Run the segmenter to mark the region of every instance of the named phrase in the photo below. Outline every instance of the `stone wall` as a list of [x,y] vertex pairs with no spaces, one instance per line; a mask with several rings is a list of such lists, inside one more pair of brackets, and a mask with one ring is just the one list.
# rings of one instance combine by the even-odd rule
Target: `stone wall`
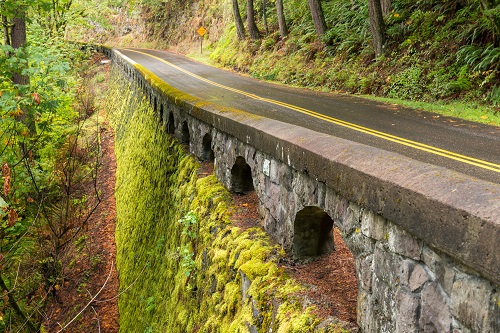
[[[291,255],[301,259],[301,250],[294,249],[294,239],[311,239],[311,235],[305,235],[308,228],[296,228],[296,217],[307,208],[326,213],[340,231],[355,260],[359,288],[358,301],[358,324],[363,332],[500,332],[500,298],[498,290],[500,283],[500,214],[499,185],[480,181],[436,167],[410,160],[401,156],[260,117],[250,116],[240,111],[218,110],[216,105],[206,105],[201,109],[176,97],[178,92],[172,88],[159,87],[151,73],[135,69],[122,58],[110,54],[122,67],[130,79],[139,81],[164,126],[173,126],[174,135],[189,145],[190,152],[206,160],[208,141],[215,160],[216,176],[229,189],[234,188],[236,162],[243,159],[251,171],[251,180],[260,200],[259,210],[265,230]],[[331,240],[325,239],[326,248]],[[300,223],[310,223],[301,218]]]

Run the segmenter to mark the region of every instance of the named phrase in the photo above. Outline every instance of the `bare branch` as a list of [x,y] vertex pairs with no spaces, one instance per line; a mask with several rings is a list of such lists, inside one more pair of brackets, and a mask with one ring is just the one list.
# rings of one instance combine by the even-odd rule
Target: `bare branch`
[[111,261],[111,266],[110,271],[104,283],[100,289],[95,295],[78,314],[71,319],[67,324],[60,329],[57,333],[61,332],[64,330],[84,312],[94,301],[99,295],[105,287],[107,284],[111,276],[111,274],[113,270],[114,264],[113,266],[113,261]]

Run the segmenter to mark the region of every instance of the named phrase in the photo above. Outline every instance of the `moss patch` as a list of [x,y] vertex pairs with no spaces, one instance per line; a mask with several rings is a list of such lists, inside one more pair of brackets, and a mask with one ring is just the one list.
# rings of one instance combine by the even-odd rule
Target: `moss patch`
[[[276,264],[282,251],[272,244],[268,236],[259,229],[240,230],[230,224],[230,195],[213,175],[200,179],[196,175],[198,164],[194,158],[185,154],[180,145],[166,133],[142,95],[114,69],[110,77],[110,85],[106,106],[116,133],[117,179],[116,185],[117,219],[116,235],[118,267],[122,292],[119,299],[120,332],[247,332],[252,325],[260,332],[303,332],[326,331],[317,327],[319,320],[312,315],[312,307],[306,307],[293,294],[302,288],[287,277]],[[341,330],[338,325],[328,331],[332,332]]]

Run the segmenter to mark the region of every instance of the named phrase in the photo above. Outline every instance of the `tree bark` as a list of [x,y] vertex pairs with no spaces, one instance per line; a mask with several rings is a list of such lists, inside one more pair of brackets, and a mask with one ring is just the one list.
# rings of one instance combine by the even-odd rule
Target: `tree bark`
[[280,34],[282,38],[284,38],[288,35],[288,31],[284,14],[283,0],[276,0],[276,5],[278,21],[279,29]]
[[309,7],[312,17],[313,23],[315,27],[318,37],[320,37],[326,33],[327,29],[326,23],[322,9],[320,0],[308,0]]
[[247,25],[250,37],[252,40],[256,40],[260,39],[260,33],[256,25],[255,21],[255,17],[254,4],[253,0],[247,0]]
[[245,30],[242,19],[240,13],[238,2],[238,0],[232,0],[233,8],[233,15],[235,20],[235,24],[237,33],[238,39],[242,40],[245,39]]
[[263,21],[265,29],[265,34],[268,35],[269,35],[269,29],[267,19],[266,6],[267,8],[267,0],[262,0],[262,13]]
[[370,30],[371,28],[373,46],[376,57],[377,57],[383,54],[386,40],[385,37],[385,26],[383,18],[381,4],[380,0],[368,0],[369,4]]
[[6,16],[2,16],[3,33],[4,37],[4,44],[7,45],[11,45],[10,34],[9,27],[9,23]]
[[[11,38],[11,46],[15,49],[25,47],[27,39],[26,38],[26,25],[25,12],[21,10],[19,14],[14,17],[12,21],[12,25],[10,33],[11,33],[10,40]],[[14,73],[13,80],[14,84],[25,85],[29,84],[29,77],[23,75],[19,72],[20,73]]]
[[382,15],[385,16],[390,13],[392,9],[392,5],[391,0],[381,0],[381,3]]

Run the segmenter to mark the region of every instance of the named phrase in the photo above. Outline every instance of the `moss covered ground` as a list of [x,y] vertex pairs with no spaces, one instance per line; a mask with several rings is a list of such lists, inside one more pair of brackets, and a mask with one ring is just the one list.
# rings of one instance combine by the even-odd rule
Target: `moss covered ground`
[[253,325],[260,332],[321,332],[344,332],[340,324],[318,326],[321,320],[313,316],[313,306],[305,306],[295,293],[302,288],[285,274],[276,263],[283,254],[258,227],[243,231],[231,224],[231,196],[213,175],[199,179],[196,171],[199,166],[195,158],[185,153],[181,145],[164,131],[143,96],[114,69],[111,76],[106,106],[115,130],[115,150],[117,158],[116,190],[117,220],[116,228],[117,262],[120,279],[119,311],[121,332],[248,332]]

